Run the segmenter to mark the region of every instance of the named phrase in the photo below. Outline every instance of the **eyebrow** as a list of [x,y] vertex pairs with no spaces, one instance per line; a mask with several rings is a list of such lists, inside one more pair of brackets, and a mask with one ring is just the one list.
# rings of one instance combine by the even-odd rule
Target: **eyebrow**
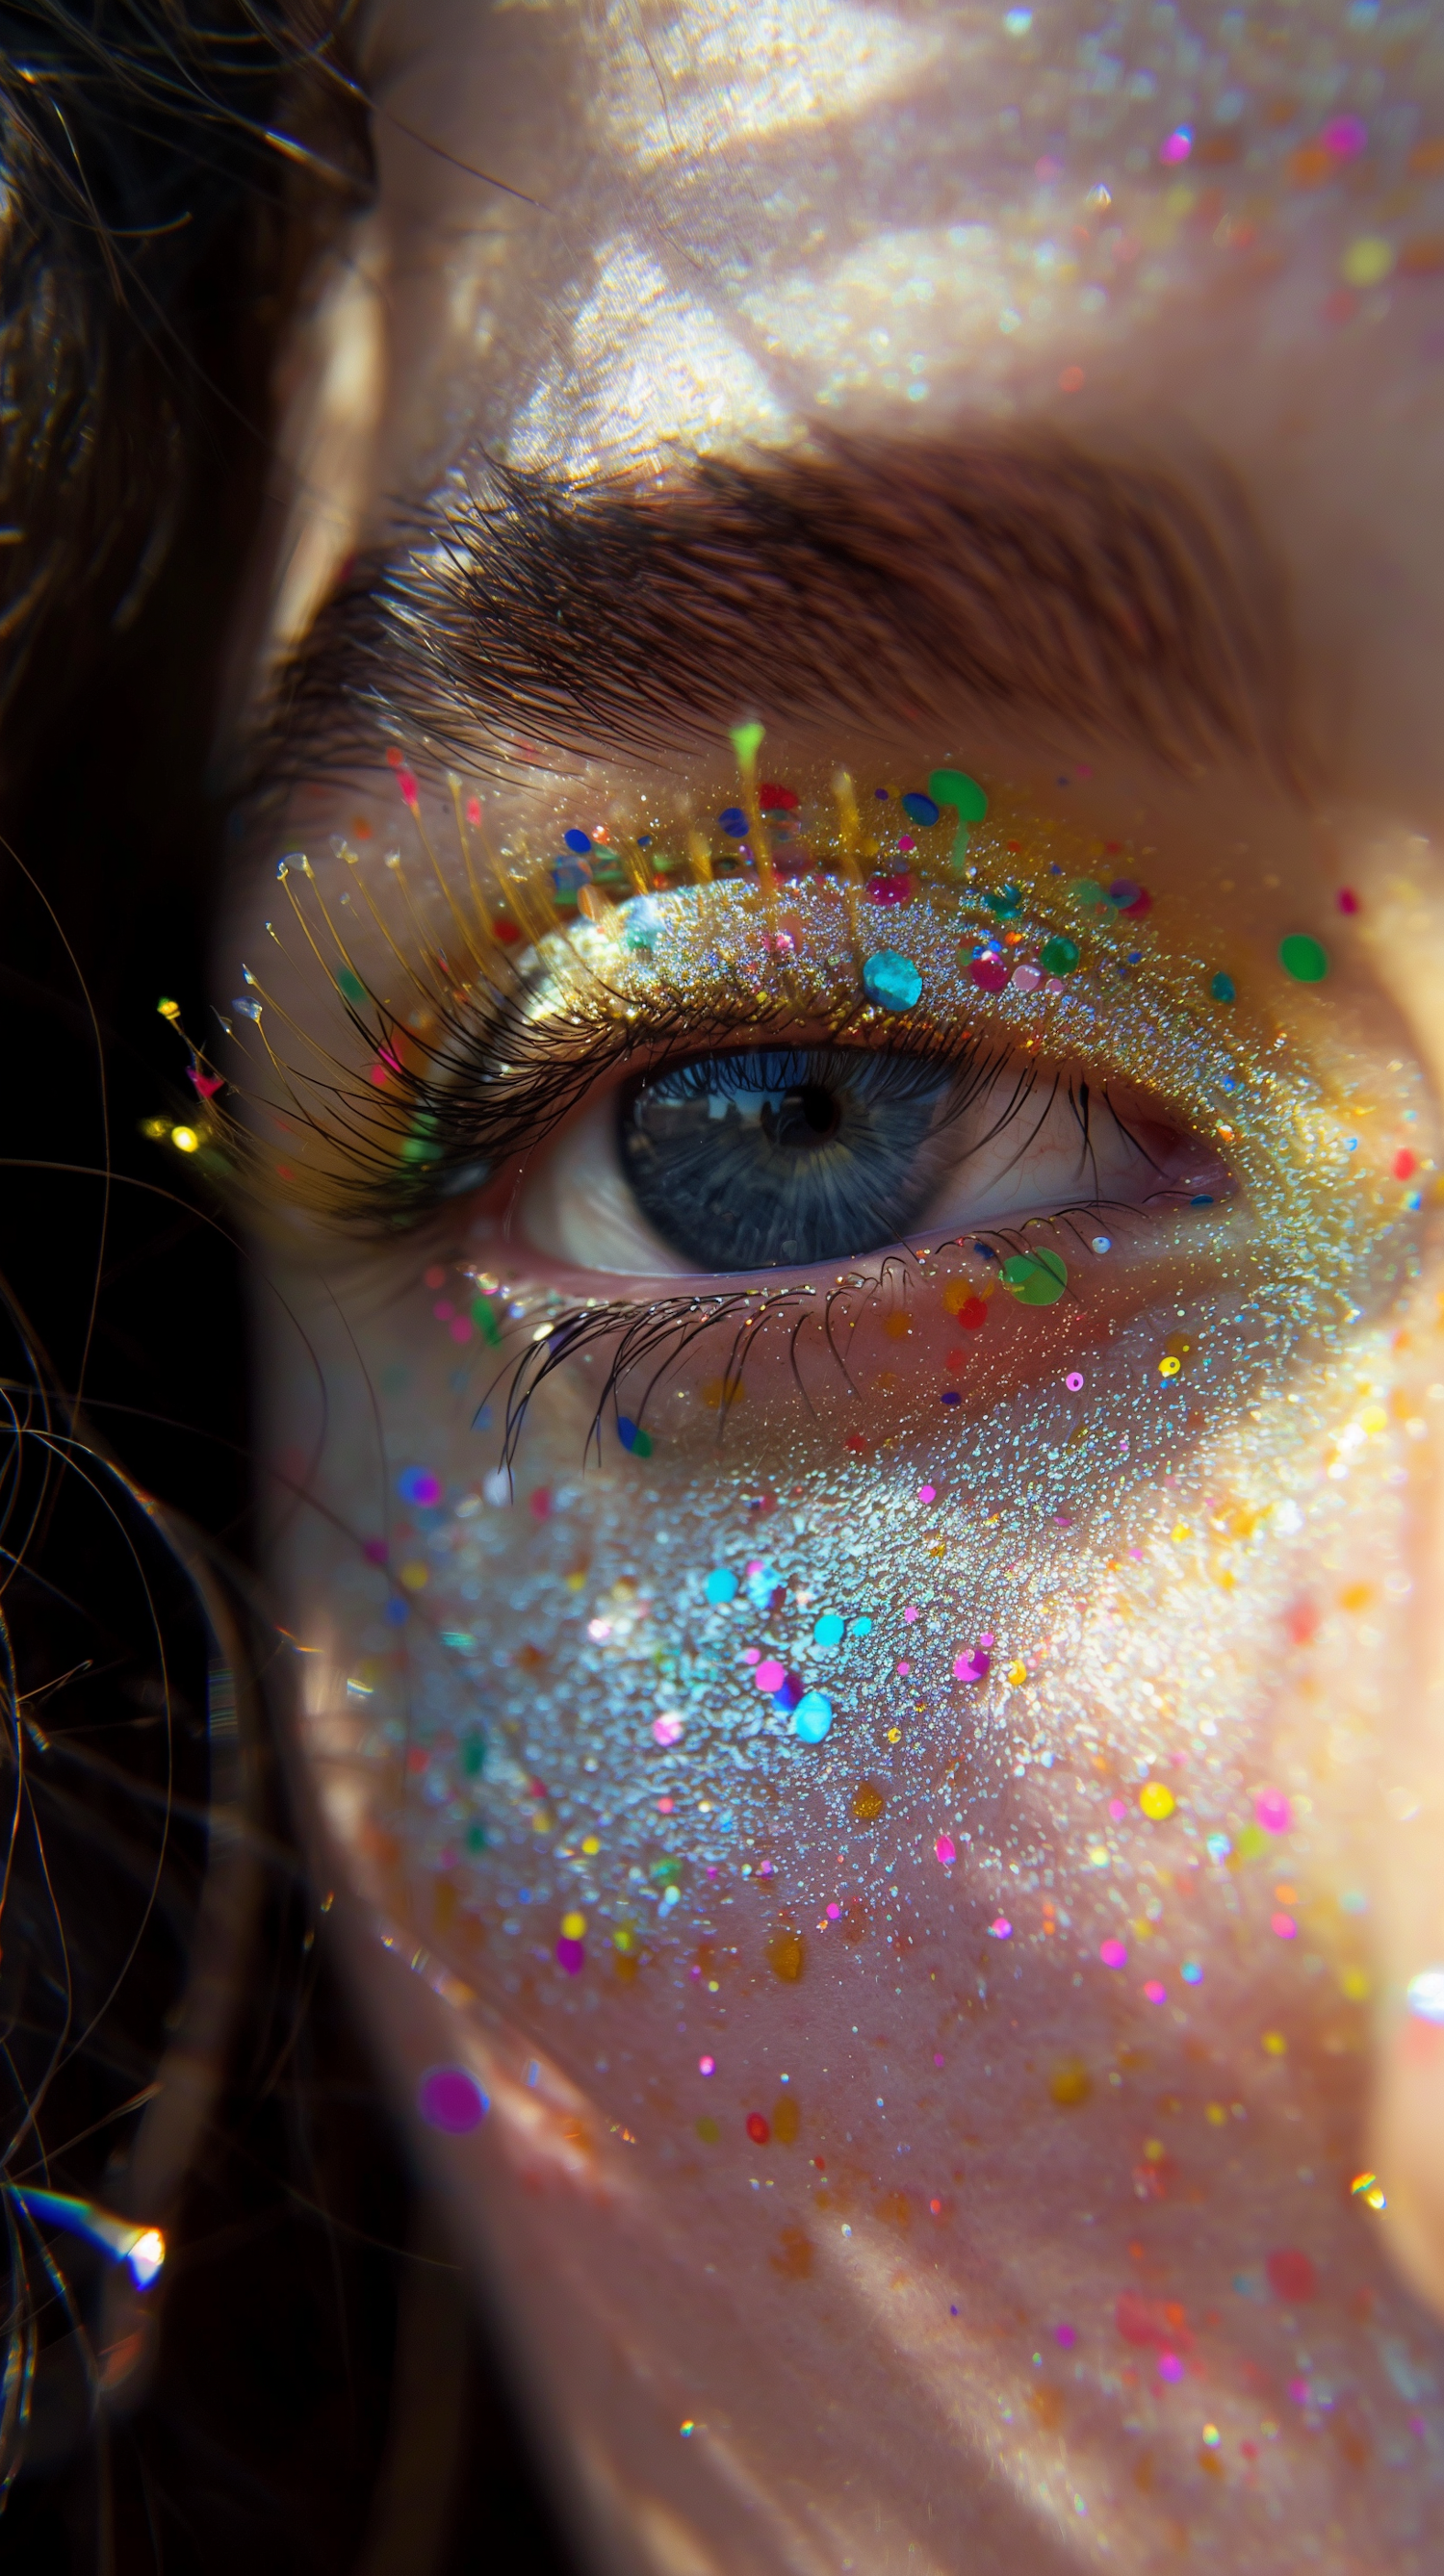
[[279,676],[256,750],[255,775],[272,784],[372,766],[387,743],[503,774],[544,756],[672,758],[748,715],[795,727],[850,718],[877,733],[985,719],[1049,736],[1053,747],[1116,743],[1141,748],[1183,774],[1239,753],[1290,774],[1287,628],[1281,589],[1240,490],[1216,458],[1194,456],[1187,479],[1147,459],[1099,457],[1062,438],[997,436],[949,445],[828,440],[805,452],[753,459],[695,458],[665,474],[573,480],[472,457],[426,502],[400,514],[393,542],[356,560]]

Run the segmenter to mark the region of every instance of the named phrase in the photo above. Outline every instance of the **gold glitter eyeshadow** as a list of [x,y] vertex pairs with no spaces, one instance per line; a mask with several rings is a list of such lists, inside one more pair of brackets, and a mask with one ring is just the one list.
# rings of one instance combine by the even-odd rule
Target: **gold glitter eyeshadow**
[[[1367,1152],[1347,1147],[1348,1082],[1325,1084],[1296,1038],[1313,1034],[1306,987],[1327,972],[1327,951],[1306,933],[1285,938],[1276,975],[1194,947],[1177,898],[1160,914],[1126,849],[1063,830],[946,766],[915,789],[825,768],[790,785],[759,780],[749,738],[737,801],[689,799],[670,812],[570,804],[491,845],[478,796],[456,781],[434,815],[410,770],[397,775],[411,846],[379,852],[340,838],[317,859],[297,851],[280,864],[285,911],[269,928],[286,961],[287,1002],[269,998],[271,970],[249,974],[236,1025],[250,1021],[269,1059],[271,1101],[242,1124],[216,1098],[218,1071],[197,1054],[191,1075],[203,1095],[184,1150],[244,1171],[267,1198],[393,1231],[484,1185],[504,1157],[546,1130],[608,1065],[786,1033],[914,1051],[968,1034],[1014,1050],[1019,1061],[1144,1086],[1221,1149],[1250,1198],[1277,1281],[1303,1224],[1316,1286],[1326,1239],[1341,1274],[1398,1196]],[[1309,952],[1303,990],[1288,963]],[[333,1001],[328,1032],[315,978]],[[1315,1007],[1340,1016],[1326,985]]]

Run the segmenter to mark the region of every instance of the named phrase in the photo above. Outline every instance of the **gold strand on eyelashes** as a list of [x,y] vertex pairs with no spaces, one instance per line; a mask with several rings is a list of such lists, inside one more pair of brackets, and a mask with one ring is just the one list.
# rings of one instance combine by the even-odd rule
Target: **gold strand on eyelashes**
[[418,792],[413,809],[413,819],[434,879],[457,930],[462,954],[473,972],[480,963],[480,956],[476,945],[474,928],[467,923],[456,901],[450,881],[444,873],[423,820]]
[[[421,815],[419,789],[412,773],[401,767],[397,782],[463,954],[455,967],[425,922],[400,850],[389,852],[383,864],[394,884],[406,927],[401,940],[376,899],[356,849],[336,838],[332,844],[416,1006],[402,1015],[365,981],[306,852],[293,853],[277,870],[304,946],[375,1056],[368,1081],[307,1028],[246,968],[247,1012],[281,1099],[254,1104],[287,1137],[300,1128],[322,1152],[300,1179],[287,1163],[270,1163],[253,1126],[216,1107],[194,1127],[151,1122],[151,1132],[179,1138],[218,1174],[294,1183],[319,1214],[343,1215],[355,1200],[354,1173],[378,1181],[434,1158],[426,1100],[426,1079],[448,1063],[448,1040],[464,1042],[469,1026],[452,1015],[467,1004],[478,973],[498,998],[517,991],[517,963],[498,936],[497,906],[504,904],[516,923],[517,955],[546,941],[560,944],[572,986],[589,985],[613,1020],[625,1004],[576,945],[573,929],[538,885],[523,846],[521,869],[501,860],[486,846],[480,798],[450,778],[457,843],[475,922],[465,920]],[[297,892],[297,879],[317,908],[336,961],[325,955]],[[269,1033],[273,1019],[297,1042],[301,1062],[283,1060]],[[192,1077],[209,1101],[222,1086],[221,1077],[201,1074],[202,1058],[192,1046]],[[476,868],[471,831],[482,838],[493,893],[489,899]],[[641,853],[633,843],[631,874],[647,884]],[[602,917],[621,931],[621,911],[608,903]],[[285,956],[287,949],[273,923],[266,930]],[[164,1012],[181,1033],[178,1006]]]
[[472,928],[467,938],[478,969],[494,977],[497,966],[510,970],[503,944],[498,940],[491,906],[486,901],[476,868],[472,832],[484,833],[484,815],[480,798],[473,789],[468,797],[464,792],[464,784],[457,772],[447,772],[447,785],[452,805],[456,836],[472,910]]
[[[476,873],[463,799],[463,782],[456,772],[448,771],[447,784],[453,807],[457,841],[461,854],[474,916],[488,946],[495,946]],[[478,798],[477,811],[479,817],[481,810]]]
[[858,855],[860,821],[852,779],[848,771],[840,770],[834,774],[832,785],[838,818],[838,846],[848,911],[849,933],[858,973],[861,977],[864,953],[861,930],[860,913],[864,890],[864,881]]
[[[347,842],[332,841],[387,952],[420,1008],[401,1017],[367,985],[305,853],[295,857],[310,903],[315,901],[338,964],[326,959],[301,905],[287,863],[279,871],[307,949],[377,1054],[369,1085],[248,976],[248,988],[260,998],[249,1009],[270,1071],[292,1116],[323,1148],[370,1165],[427,1158],[424,1078],[447,1058],[446,1036],[459,1034],[446,1006],[465,1004],[469,977],[455,972],[441,943],[429,933],[399,849],[386,857],[406,925],[404,946],[378,903],[358,854]],[[627,996],[611,990],[593,954],[582,954],[528,853],[519,869],[487,847],[481,799],[452,772],[448,778],[457,844],[473,919],[467,922],[426,825],[417,778],[394,753],[390,762],[437,893],[457,935],[465,968],[485,971],[491,987],[515,985],[516,965],[506,954],[475,860],[473,834],[482,840],[490,881],[531,949],[557,937],[571,974],[592,987],[611,1020],[628,1009]],[[780,890],[756,772],[761,726],[740,726],[732,739],[743,781],[753,861],[773,959],[782,954],[777,935]],[[840,806],[838,835],[855,960],[861,964],[859,821],[854,797]],[[592,847],[615,848],[638,895],[649,895],[662,880],[662,870],[649,871],[637,833],[611,830]],[[620,939],[623,908],[583,885],[578,913]],[[300,1042],[318,1072],[283,1063],[261,1021],[263,1008]],[[691,879],[704,885],[716,881],[710,848],[702,832],[690,829],[687,840]],[[313,1166],[306,1176],[330,1203],[343,1175]],[[220,1112],[214,1122],[253,1147],[255,1139]],[[794,978],[784,964],[778,979],[790,999]],[[317,1110],[298,1087],[324,1094],[324,1108]],[[364,1001],[378,1014],[374,1027],[361,1016]]]
[[[1014,821],[1016,837],[971,844],[970,894],[955,878],[947,809],[970,824],[987,812],[986,794],[961,771],[934,771],[927,790],[881,789],[883,872],[874,886],[863,871],[881,853],[849,771],[831,771],[832,830],[816,815],[790,826],[805,870],[830,872],[845,901],[851,978],[841,964],[826,905],[804,932],[800,955],[777,937],[781,885],[764,806],[795,815],[799,797],[759,780],[760,725],[742,726],[732,736],[746,804],[718,820],[735,840],[745,822],[755,880],[720,870],[685,796],[669,822],[555,827],[579,862],[575,912],[555,901],[535,846],[494,850],[480,795],[447,774],[459,867],[444,864],[412,771],[392,761],[425,871],[418,884],[398,849],[382,862],[396,894],[388,903],[350,842],[330,843],[414,1006],[398,1013],[360,970],[356,938],[326,901],[310,859],[300,852],[280,872],[306,952],[376,1056],[369,1068],[345,1060],[247,976],[250,1017],[281,1100],[269,1106],[287,1135],[305,1131],[305,1171],[268,1167],[320,1215],[378,1212],[389,1190],[395,1223],[421,1211],[426,1166],[446,1164],[427,1187],[434,1201],[466,1142],[455,1102],[484,1060],[487,1010],[520,1009],[519,1030],[539,1015],[515,1071],[520,1092],[542,1081],[542,1022],[552,1031],[556,1087],[631,1021],[651,1044],[673,1047],[701,1024],[736,1023],[738,1036],[794,1018],[807,994],[810,1013],[844,1032],[858,1016],[860,984],[875,1025],[926,1045],[927,1013],[910,1016],[921,978],[898,938],[923,961],[936,1006],[955,1019],[1017,979],[1019,993],[1063,990],[1047,951],[1078,964],[1080,939],[1092,953],[1091,990],[1138,929],[1115,918],[1111,893],[1078,877],[1058,889],[1059,913],[1043,891],[1041,861],[1068,840],[1074,869],[1103,858],[1103,846]],[[590,879],[594,858],[604,879],[623,870],[637,897],[677,888],[682,849],[694,888],[716,888],[717,912],[679,913],[665,975],[651,971],[651,920]],[[947,916],[884,909],[901,871],[951,893]],[[241,1160],[257,1163],[255,1129],[208,1111],[214,1137],[227,1133]],[[192,1080],[210,1094],[221,1087],[193,1048]],[[301,1047],[276,1049],[260,1007]],[[1088,911],[1115,926],[1100,945]]]
[[[387,853],[384,864],[395,880],[405,912],[415,934],[418,955],[429,960],[434,970],[444,971],[444,951],[429,937],[416,909],[400,851],[394,850]],[[395,942],[389,942],[396,954]],[[411,980],[420,983],[413,973]]]
[[624,864],[636,895],[642,898],[648,897],[654,890],[654,881],[635,836],[629,833],[619,837]]
[[[477,971],[486,972],[494,989],[514,982],[514,968],[496,939],[476,875],[458,793],[457,840],[474,905],[475,933],[459,913],[420,816],[416,781],[405,771],[398,782],[458,931],[471,974],[456,977],[419,919],[397,852],[390,871],[397,879],[420,957],[436,968],[430,984],[398,943],[366,880],[357,851],[342,840],[331,845],[350,871],[376,930],[419,1005],[409,1025],[369,987],[327,903],[308,855],[299,851],[276,870],[306,947],[356,1029],[377,1052],[377,1068],[419,1082],[397,1047],[419,1048],[426,1063],[438,999],[444,1004],[459,981],[462,1002]],[[416,1121],[402,1113],[400,1100],[359,1085],[355,1067],[333,1052],[269,993],[249,968],[242,969],[249,999],[243,1005],[283,1099],[307,1135],[354,1163],[372,1163],[380,1144],[388,1171],[416,1140]],[[193,1121],[145,1121],[147,1134],[168,1139],[224,1182],[296,1177],[282,1164],[266,1169],[266,1155],[254,1128],[215,1102],[225,1080],[202,1049],[186,1038],[178,1005],[167,1000],[159,1008],[191,1050],[190,1077],[204,1106]],[[275,1017],[321,1069],[313,1073],[281,1060],[264,1022]],[[338,969],[324,956],[292,882],[294,870],[304,879],[340,962]],[[287,1135],[296,1131],[274,1102],[255,1105]],[[328,1105],[324,1117],[302,1096],[298,1084],[323,1091]],[[374,1026],[364,1021],[361,1005],[368,1002],[377,1015]],[[266,930],[284,956],[287,952],[273,923]],[[324,1177],[313,1166],[310,1181]]]

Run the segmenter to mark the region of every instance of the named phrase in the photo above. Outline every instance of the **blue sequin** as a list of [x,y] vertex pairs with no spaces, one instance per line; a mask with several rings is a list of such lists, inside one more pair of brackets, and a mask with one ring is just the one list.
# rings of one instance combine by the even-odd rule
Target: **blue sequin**
[[833,1724],[833,1709],[831,1699],[821,1691],[810,1690],[802,1696],[792,1714],[792,1732],[805,1744],[816,1745],[824,1739]]
[[882,950],[867,958],[863,970],[863,985],[868,998],[881,1008],[894,1012],[911,1009],[921,997],[922,977],[914,962],[898,952]]

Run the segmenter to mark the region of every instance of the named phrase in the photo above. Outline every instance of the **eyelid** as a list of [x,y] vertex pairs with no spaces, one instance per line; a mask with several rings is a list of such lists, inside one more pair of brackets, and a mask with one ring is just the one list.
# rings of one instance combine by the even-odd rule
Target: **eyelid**
[[[1042,865],[1058,841],[1050,826],[1039,849],[1026,820],[990,828],[990,847],[958,882],[956,846],[936,805],[937,845],[908,862],[922,899],[907,918],[907,945],[927,969],[911,1005],[884,1005],[867,980],[866,959],[898,918],[868,913],[852,840],[858,809],[849,776],[831,782],[840,801],[831,858],[819,849],[816,883],[796,890],[800,952],[773,935],[776,888],[744,877],[655,888],[641,907],[622,901],[572,928],[535,919],[534,865],[486,854],[490,892],[472,876],[473,939],[418,812],[423,858],[412,881],[396,852],[374,888],[349,846],[338,840],[339,884],[327,889],[302,853],[281,867],[312,979],[319,965],[350,1017],[352,1035],[340,1053],[304,1007],[283,1021],[302,1045],[300,1065],[266,1048],[288,1100],[276,1123],[313,1139],[274,1158],[285,1196],[349,1231],[397,1238],[476,1189],[555,1130],[611,1068],[725,1047],[832,1042],[950,1061],[969,1042],[1073,1055],[1095,1083],[1170,1071],[1162,1096],[1198,1125],[1210,1066],[1222,1074],[1236,1058],[1236,1038],[1216,1017],[1211,1029],[1188,988],[1188,961],[1169,954],[1160,1002],[1132,972],[1145,961],[1091,879],[1050,889]],[[1062,940],[1081,969],[1076,990],[1050,974],[1036,1006],[1037,966],[1015,994],[972,970],[1028,941],[1042,952],[1080,905],[1107,918]],[[455,781],[456,831],[468,871],[470,801]],[[353,923],[373,961],[370,985],[359,978],[347,945]],[[1187,1066],[1173,1041],[1175,1028],[1199,1039]],[[416,811],[417,782],[406,772],[401,791]],[[671,873],[663,850],[650,874]],[[401,1002],[381,997],[400,978]]]
[[[1006,1044],[980,1051],[970,1042],[949,1049],[954,1075],[938,1122],[919,1151],[933,1166],[934,1187],[898,1235],[860,1240],[824,1258],[867,1260],[915,1236],[1006,1234],[1031,1222],[1097,1218],[1100,1208],[1156,1222],[1159,1200],[1209,1182],[1209,1205],[1233,1193],[1233,1177],[1216,1151],[1165,1103],[1138,1088],[1094,1086],[1096,1147],[1073,1067],[1038,1062]],[[773,1275],[773,1265],[761,1260],[734,1267],[688,1261],[676,1241],[669,1243],[627,1177],[614,1123],[623,1079],[598,1084],[542,1155],[506,1183],[506,1228],[525,1259],[562,1262],[572,1277],[732,1279]],[[759,1050],[735,1046],[709,1054],[688,1050],[682,1069],[756,1062]],[[847,1056],[877,1051],[832,1044],[796,1051],[816,1058],[815,1077],[825,1082]],[[1135,1196],[1153,1152],[1140,1130],[1173,1142],[1172,1172],[1156,1161],[1157,1185]],[[926,1060],[897,1045],[888,1054],[902,1065]],[[1077,1130],[1059,1131],[1058,1120],[1072,1110]],[[784,1270],[809,1267],[807,1259],[777,1265]]]

